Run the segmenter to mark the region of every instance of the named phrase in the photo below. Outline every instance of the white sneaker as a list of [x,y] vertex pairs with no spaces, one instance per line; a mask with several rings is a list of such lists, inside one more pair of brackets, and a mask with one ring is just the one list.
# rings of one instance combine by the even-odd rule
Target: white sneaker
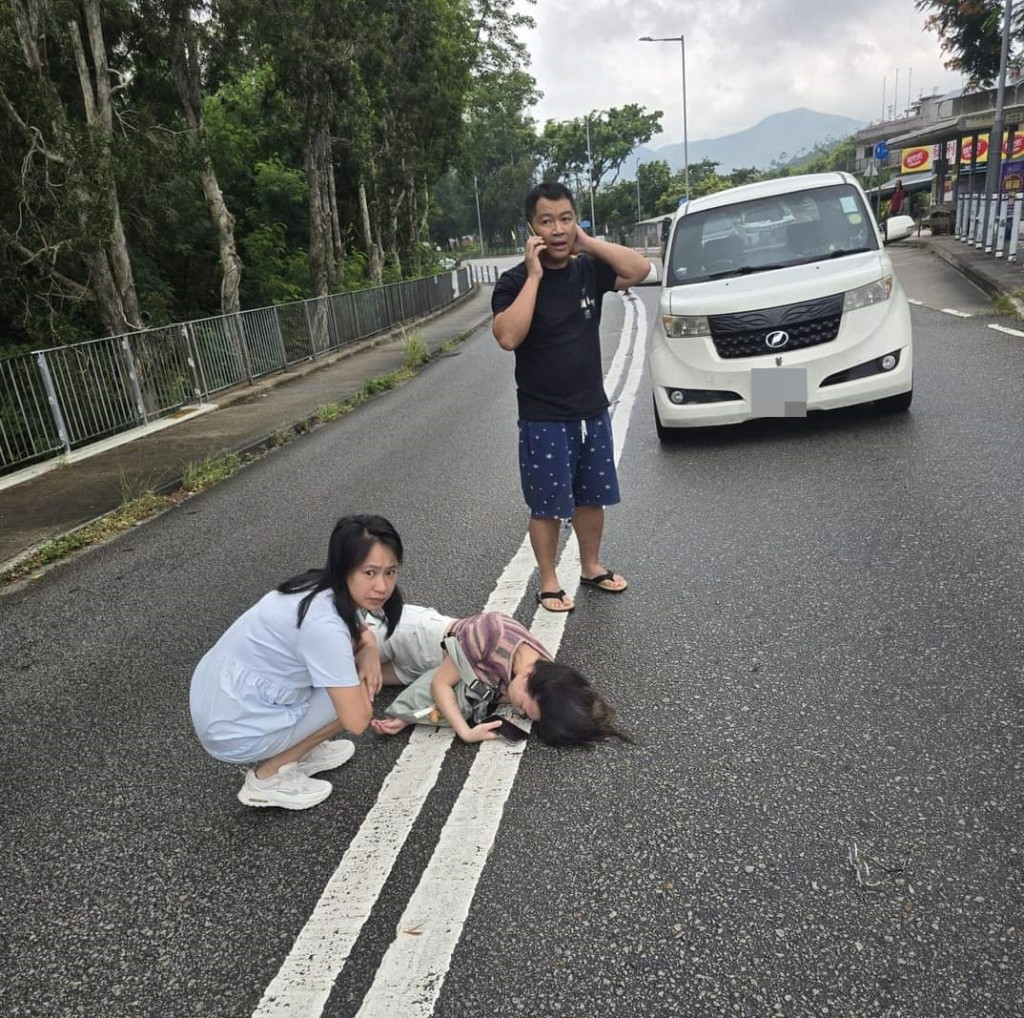
[[238,800],[249,807],[277,807],[295,810],[307,809],[320,803],[330,795],[333,789],[329,782],[309,777],[300,770],[296,762],[281,767],[275,775],[265,779],[257,778],[254,769],[248,770],[242,787],[238,794]]
[[354,743],[348,740],[334,740],[320,743],[298,761],[298,767],[307,777],[339,767],[350,759],[355,751]]

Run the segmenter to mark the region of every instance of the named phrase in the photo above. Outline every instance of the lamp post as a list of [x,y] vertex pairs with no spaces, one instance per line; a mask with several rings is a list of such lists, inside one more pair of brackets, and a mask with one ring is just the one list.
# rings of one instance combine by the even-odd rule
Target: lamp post
[[596,219],[594,209],[594,198],[593,194],[594,188],[593,163],[591,151],[589,124],[589,114],[586,119],[586,137],[587,147],[589,184],[591,215],[591,236],[597,236],[596,223]]
[[486,252],[482,230],[482,226],[480,210],[479,194],[477,178],[474,174],[474,186],[478,224],[478,231],[481,253],[481,258],[486,257]]
[[639,41],[654,42],[668,41],[672,42],[679,41],[681,46],[682,77],[683,140],[684,146],[684,174],[686,198],[689,199],[688,139],[687,130],[686,78],[685,61],[685,37],[681,35],[677,37],[652,37],[648,36],[640,37]]
[[[982,238],[981,245],[986,252],[990,249],[989,242],[990,224],[996,220],[1001,186],[1000,173],[1003,130],[1004,96],[1013,9],[1013,0],[1006,0],[1004,12],[999,75],[997,85],[997,93],[992,128],[989,135],[989,150],[985,184],[986,200],[982,222]],[[1008,157],[1012,156],[1012,152],[1008,152]]]

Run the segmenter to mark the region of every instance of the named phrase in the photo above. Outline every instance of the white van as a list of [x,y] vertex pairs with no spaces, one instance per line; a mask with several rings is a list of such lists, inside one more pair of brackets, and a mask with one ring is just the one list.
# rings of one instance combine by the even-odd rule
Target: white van
[[663,441],[685,428],[738,423],[752,418],[806,415],[808,410],[826,410],[873,401],[884,412],[906,412],[912,401],[912,345],[909,307],[861,187],[852,175],[837,172],[776,179],[734,188],[688,202],[675,214],[666,250],[659,314],[648,357],[658,435]]

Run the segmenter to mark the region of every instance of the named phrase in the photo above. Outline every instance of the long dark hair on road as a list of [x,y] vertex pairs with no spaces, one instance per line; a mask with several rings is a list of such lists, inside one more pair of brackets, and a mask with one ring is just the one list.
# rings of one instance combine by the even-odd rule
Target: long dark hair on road
[[613,725],[614,711],[598,694],[589,680],[568,666],[558,662],[541,660],[537,662],[527,684],[527,692],[536,700],[541,716],[533,725],[542,741],[552,745],[589,746],[598,741],[617,739],[623,742],[633,742],[630,737]]
[[[333,591],[335,608],[352,635],[353,641],[359,641],[361,625],[356,605],[352,601],[348,586],[348,576],[366,560],[373,546],[379,542],[391,550],[400,565],[403,559],[403,545],[398,533],[388,520],[379,515],[357,514],[342,517],[335,526],[330,537],[326,567],[319,569],[312,569],[284,581],[276,588],[278,592],[287,594],[310,591],[298,605],[297,625],[301,626],[313,598],[322,591],[329,589]],[[388,637],[392,633],[401,616],[404,599],[397,584],[392,595],[384,606]]]

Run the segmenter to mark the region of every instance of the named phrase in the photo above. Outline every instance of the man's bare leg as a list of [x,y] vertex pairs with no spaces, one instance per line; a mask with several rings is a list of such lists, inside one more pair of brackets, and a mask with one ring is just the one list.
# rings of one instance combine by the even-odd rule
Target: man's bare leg
[[[582,576],[592,579],[608,572],[600,558],[600,548],[603,536],[604,510],[603,506],[577,506],[573,518],[573,523],[579,545]],[[600,585],[610,591],[624,590],[628,584],[622,576],[615,574],[614,580],[604,582]]]
[[[539,591],[544,592],[553,592],[562,589],[558,579],[555,565],[559,538],[560,520],[531,517],[529,524],[529,533],[539,572]],[[571,609],[575,604],[569,596],[562,598],[546,598],[543,605],[550,610],[563,611]]]

